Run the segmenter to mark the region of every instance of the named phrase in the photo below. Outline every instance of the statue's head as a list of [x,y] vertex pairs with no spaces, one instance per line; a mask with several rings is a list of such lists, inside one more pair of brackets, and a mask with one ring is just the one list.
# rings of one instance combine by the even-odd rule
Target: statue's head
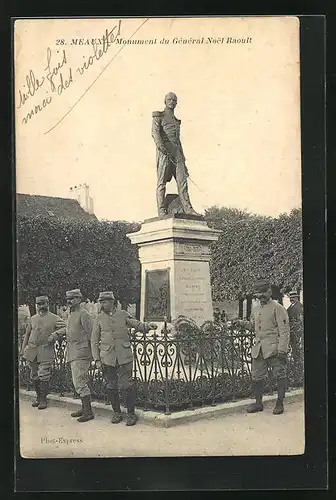
[[175,93],[171,92],[170,91],[167,95],[166,93],[165,99],[164,101],[167,108],[170,109],[175,109],[175,108],[177,104],[177,97]]

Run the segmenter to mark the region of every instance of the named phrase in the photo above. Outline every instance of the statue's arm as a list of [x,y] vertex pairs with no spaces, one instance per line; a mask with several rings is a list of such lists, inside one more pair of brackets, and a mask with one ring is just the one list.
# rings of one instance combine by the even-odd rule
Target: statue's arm
[[166,149],[163,142],[161,134],[161,118],[159,114],[157,112],[153,112],[152,127],[152,136],[158,150],[165,154],[167,153]]
[[179,137],[179,141],[180,149],[184,162],[186,160],[185,157],[184,153],[180,139]]
[[177,120],[178,124],[179,124],[178,139],[179,146],[182,157],[184,161],[186,160],[183,149],[182,144],[180,138],[180,128],[181,120]]

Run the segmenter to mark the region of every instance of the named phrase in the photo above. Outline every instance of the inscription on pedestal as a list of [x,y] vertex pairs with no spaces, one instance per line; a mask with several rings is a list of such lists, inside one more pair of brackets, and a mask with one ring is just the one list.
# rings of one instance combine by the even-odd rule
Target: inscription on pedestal
[[183,314],[193,319],[199,324],[213,319],[209,263],[211,256],[211,243],[218,240],[220,231],[208,227],[207,222],[199,217],[189,216],[183,213],[181,218],[177,216],[169,216],[157,217],[142,224],[141,230],[127,235],[139,249],[139,256],[142,268],[141,273],[141,318],[156,321],[163,321],[165,316],[174,320],[179,315]]
[[176,264],[175,273],[176,315],[182,314],[193,319],[198,323],[202,323],[207,320],[212,320],[212,310],[211,293],[209,275],[209,268],[207,262],[181,262]]
[[209,260],[210,256],[210,249],[207,243],[202,244],[198,243],[186,242],[175,242],[175,257],[177,258],[201,260]]
[[170,292],[169,273],[169,269],[163,269],[161,270],[156,270],[146,271],[145,290],[145,321],[164,321],[165,317],[169,322],[171,317],[170,304]]

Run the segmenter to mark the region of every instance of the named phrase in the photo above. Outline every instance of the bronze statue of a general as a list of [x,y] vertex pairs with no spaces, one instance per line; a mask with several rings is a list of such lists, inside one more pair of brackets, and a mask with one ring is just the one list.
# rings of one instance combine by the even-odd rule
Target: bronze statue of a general
[[156,144],[157,174],[157,208],[159,216],[167,214],[167,210],[165,201],[166,183],[170,181],[174,175],[175,180],[176,180],[179,198],[184,213],[194,215],[199,215],[193,208],[190,202],[188,191],[188,184],[187,179],[189,174],[185,163],[185,159],[180,139],[180,125],[181,121],[175,117],[174,110],[177,104],[177,95],[171,92],[165,96],[165,107],[164,111],[153,111],[152,136]]

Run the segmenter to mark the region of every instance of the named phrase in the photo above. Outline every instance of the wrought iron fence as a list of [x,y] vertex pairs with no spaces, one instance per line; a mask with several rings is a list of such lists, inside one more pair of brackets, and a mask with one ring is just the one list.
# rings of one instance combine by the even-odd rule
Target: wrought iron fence
[[[253,334],[247,330],[214,326],[203,335],[192,334],[185,336],[174,333],[165,327],[160,332],[154,331],[144,334],[130,331],[130,336],[134,354],[133,375],[137,389],[137,405],[145,409],[155,409],[169,413],[173,411],[187,408],[191,409],[200,405],[213,405],[217,403],[251,396],[251,349],[253,342]],[[61,395],[74,394],[70,368],[65,362],[65,353],[66,343],[65,339],[55,343],[55,358],[53,374],[51,382],[51,391]],[[303,386],[303,346],[301,341],[300,346],[300,355],[294,357],[290,350],[288,358],[288,387]],[[102,373],[92,364],[90,371],[90,380],[93,399],[106,402],[106,388]],[[21,387],[31,388],[28,364],[20,359],[19,371]],[[264,391],[271,392],[275,389],[274,383],[270,374]]]

